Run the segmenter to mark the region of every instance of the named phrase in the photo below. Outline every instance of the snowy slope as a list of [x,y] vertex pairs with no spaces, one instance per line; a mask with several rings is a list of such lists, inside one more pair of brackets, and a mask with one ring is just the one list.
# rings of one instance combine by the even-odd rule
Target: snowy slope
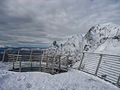
[[115,86],[98,78],[80,71],[76,70],[72,70],[66,73],[59,74],[55,75],[51,75],[46,73],[38,72],[27,72],[21,73],[5,71],[0,70],[0,90],[118,90],[120,89]]

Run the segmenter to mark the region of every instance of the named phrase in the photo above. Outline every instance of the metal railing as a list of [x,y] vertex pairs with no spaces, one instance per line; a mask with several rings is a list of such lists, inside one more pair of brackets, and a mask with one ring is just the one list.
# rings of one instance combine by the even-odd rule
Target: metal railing
[[0,50],[1,61],[7,61],[12,63],[11,71],[12,70],[16,70],[17,68],[17,71],[21,72],[23,68],[29,68],[31,69],[38,68],[37,72],[38,71],[43,71],[44,73],[45,69],[47,71],[48,69],[49,73],[53,74],[58,73],[63,71],[63,72],[68,70],[68,61],[67,63],[68,59],[66,55],[63,59],[63,57],[60,56],[62,55],[49,55],[46,50],[2,50],[1,52]]
[[112,83],[113,84],[118,85],[116,86],[120,87],[120,56],[114,55],[103,54],[95,53],[82,52],[81,55],[82,53],[82,58],[80,62],[79,68],[78,69],[80,70],[88,73],[99,77],[103,79]]
[[[56,68],[60,70],[62,69],[66,69],[67,70],[73,62],[72,62],[73,60],[72,59],[70,63],[70,58],[75,56],[69,55],[60,55],[52,56],[47,54],[46,51],[47,50],[1,50],[0,53],[0,60],[3,61],[9,61],[13,63],[13,68],[19,67],[19,71],[21,71],[21,68],[24,67],[39,67],[40,72],[42,67],[43,67],[51,69],[51,72],[54,73],[54,69]],[[97,53],[81,52],[80,54],[81,58],[80,63],[78,69],[80,70],[88,73],[99,77],[114,84],[119,87],[120,87],[120,56],[116,55],[101,54]]]

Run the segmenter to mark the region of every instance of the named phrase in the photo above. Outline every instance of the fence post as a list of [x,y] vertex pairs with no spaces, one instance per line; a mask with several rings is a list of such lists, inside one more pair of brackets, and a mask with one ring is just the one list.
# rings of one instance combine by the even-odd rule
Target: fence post
[[42,58],[42,55],[40,55],[39,62],[39,71],[42,71],[41,63],[42,59],[41,61]]
[[78,68],[79,71],[81,68],[82,63],[85,55],[85,53],[83,53],[80,63],[79,67]]
[[53,56],[52,65],[52,74],[54,74],[55,63],[55,59],[56,59],[55,55]]
[[31,65],[30,66],[32,70],[32,51],[31,49],[29,61],[31,62]]
[[117,86],[119,86],[120,88],[120,76],[119,74],[117,82]]
[[4,50],[2,58],[2,62],[3,62],[5,58],[6,50]]
[[104,55],[100,54],[100,56],[97,68],[96,69],[95,75],[97,76],[98,71],[102,60],[102,56]]
[[68,64],[69,59],[69,55],[67,55],[67,63],[66,61],[67,70],[68,72],[68,68],[69,62]]
[[14,71],[14,66],[15,58],[13,54],[13,56],[13,69]]
[[17,62],[19,60],[19,72],[21,72],[21,59],[19,59],[19,56],[20,51],[18,49],[17,60],[16,58]]
[[61,56],[59,56],[59,72],[61,69]]
[[48,66],[49,57],[47,53],[46,58],[46,68],[47,70]]

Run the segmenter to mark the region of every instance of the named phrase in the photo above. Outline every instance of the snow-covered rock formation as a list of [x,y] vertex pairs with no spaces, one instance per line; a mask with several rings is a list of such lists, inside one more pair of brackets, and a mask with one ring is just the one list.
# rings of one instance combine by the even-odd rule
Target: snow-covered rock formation
[[89,52],[93,52],[102,53],[118,55],[120,54],[120,26],[116,25],[112,23],[107,23],[103,24],[99,24],[92,27],[90,29],[87,33],[87,34],[84,35],[84,37],[80,35],[75,35],[70,37],[72,38],[68,38],[64,43],[58,44],[57,43],[57,47],[53,45],[52,49],[54,48],[56,50],[55,54],[69,55],[70,54],[74,56],[74,57],[73,61],[74,60],[76,61],[80,59],[79,56],[80,58],[80,52],[84,51]]
[[110,23],[104,23],[106,24],[101,24],[91,27],[87,34],[85,35],[84,40],[84,50],[87,51],[92,52],[96,52],[110,54],[120,54],[120,26]]

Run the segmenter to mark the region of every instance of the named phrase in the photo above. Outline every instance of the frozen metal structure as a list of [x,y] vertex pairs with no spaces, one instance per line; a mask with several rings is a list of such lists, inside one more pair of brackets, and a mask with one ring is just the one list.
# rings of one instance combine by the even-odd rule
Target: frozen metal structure
[[120,87],[120,56],[114,55],[103,54],[95,53],[81,52],[82,56],[79,67],[78,69],[80,70],[88,73],[99,77],[105,80],[106,81],[108,81],[117,86]]
[[[68,71],[69,68],[73,66],[74,63],[72,62],[71,57],[74,57],[71,54],[65,55],[50,54],[48,53],[49,49],[43,49],[39,50],[1,50],[0,53],[0,60],[3,61],[11,62],[12,64],[11,70],[16,71],[22,72],[29,71],[40,71],[47,72],[53,74],[59,73],[62,72]],[[88,73],[99,77],[105,80],[106,81],[108,81],[113,84],[119,87],[120,87],[120,56],[116,55],[101,54],[97,53],[81,52],[78,54],[81,56],[79,61],[80,61],[79,65],[78,70],[83,71]]]

